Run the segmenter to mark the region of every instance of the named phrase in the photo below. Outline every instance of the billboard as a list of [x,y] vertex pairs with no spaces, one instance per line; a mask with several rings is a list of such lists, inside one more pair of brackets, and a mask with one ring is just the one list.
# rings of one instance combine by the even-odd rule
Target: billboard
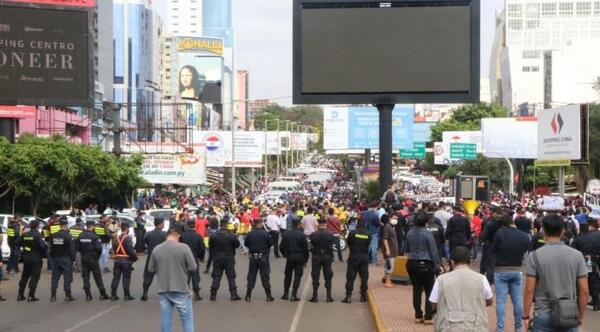
[[538,112],[538,152],[537,159],[542,160],[576,160],[581,158],[581,105],[570,105],[553,109],[549,109]]
[[434,145],[434,163],[437,165],[448,165],[455,161],[461,160],[456,158],[451,158],[451,144],[457,144],[461,143],[466,144],[476,144],[476,153],[483,153],[482,142],[482,131],[448,131],[442,133],[443,142],[436,142]]
[[485,156],[489,158],[537,159],[537,128],[538,124],[536,118],[526,118],[525,120],[518,118],[486,118],[481,120],[482,134],[482,146]]
[[198,185],[206,183],[206,155],[204,150],[199,150],[191,154],[150,154],[146,155],[142,166],[141,173],[142,177],[148,182],[152,184],[168,184],[191,185]]
[[[379,149],[379,114],[375,107],[333,107],[324,109],[324,149],[329,150],[370,149]],[[409,149],[413,147],[413,129],[414,107],[411,105],[396,105],[392,114],[392,126],[393,150],[404,149]]]
[[181,37],[176,40],[176,48],[178,52],[194,51],[195,53],[200,52],[212,53],[218,56],[223,56],[224,52],[224,44],[223,39],[206,37]]
[[416,142],[430,142],[431,140],[431,127],[437,123],[434,122],[427,122],[423,123],[414,123],[413,126],[413,141]]
[[178,80],[178,96],[184,99],[191,99],[208,104],[222,104],[222,88],[223,60],[221,57],[211,56],[204,56],[191,52],[185,53],[179,53],[179,66],[177,78]]
[[368,104],[464,102],[479,102],[480,0],[423,0],[419,1],[393,0],[383,2],[378,0],[294,0],[294,104]]
[[34,119],[36,116],[36,107],[32,106],[6,106],[0,105],[0,118],[26,119]]
[[95,7],[95,0],[2,0],[5,2],[11,2],[23,4],[39,4],[56,6],[69,7]]
[[2,7],[0,14],[0,102],[6,104],[25,105],[72,106],[93,106],[93,72],[89,57],[90,53],[88,11],[71,11],[53,10],[19,7]]
[[232,151],[232,131],[203,131],[193,130],[193,142],[206,145],[207,167],[231,167],[232,161],[232,153],[235,153],[235,167],[244,167],[255,168],[262,167],[263,157],[265,149],[265,136],[264,132],[258,131],[235,131],[234,137],[235,139],[235,151]]

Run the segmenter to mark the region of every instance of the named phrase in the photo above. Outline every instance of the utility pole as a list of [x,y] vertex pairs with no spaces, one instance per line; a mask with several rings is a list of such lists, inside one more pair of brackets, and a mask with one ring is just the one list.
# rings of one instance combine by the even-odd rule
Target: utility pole
[[121,108],[121,104],[108,103],[107,105],[113,113],[113,154],[118,158],[122,155],[121,143],[121,113],[120,115]]
[[231,107],[231,130],[232,148],[231,171],[232,175],[231,182],[232,186],[231,191],[232,197],[234,202],[236,202],[236,177],[235,154],[235,119],[234,108],[236,107]]
[[265,156],[264,175],[264,180],[266,184],[268,181],[268,134],[268,123],[269,121],[270,120],[266,119],[264,124],[265,138]]
[[279,176],[280,172],[280,159],[281,155],[280,140],[280,120],[278,119],[276,119],[277,127],[277,170],[276,175]]
[[296,124],[295,122],[291,122],[291,130],[290,143],[291,159],[291,163],[290,167],[295,167],[294,164],[294,125]]

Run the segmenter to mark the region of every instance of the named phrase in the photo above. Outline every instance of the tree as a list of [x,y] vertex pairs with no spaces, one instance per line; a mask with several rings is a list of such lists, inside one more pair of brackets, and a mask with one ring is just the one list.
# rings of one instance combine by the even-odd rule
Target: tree
[[592,174],[596,177],[600,177],[600,147],[600,127],[600,104],[595,104],[590,106],[590,129],[589,127],[590,139],[589,143],[590,149],[590,169]]
[[599,76],[595,78],[595,79],[592,83],[592,89],[598,93],[600,96],[600,76]]

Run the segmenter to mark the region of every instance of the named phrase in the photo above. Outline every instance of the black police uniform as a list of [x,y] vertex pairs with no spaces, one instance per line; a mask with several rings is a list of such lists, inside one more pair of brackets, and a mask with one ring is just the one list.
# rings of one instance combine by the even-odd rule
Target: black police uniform
[[114,241],[113,248],[114,255],[113,256],[114,263],[113,272],[113,278],[111,284],[111,300],[118,300],[117,291],[121,278],[123,279],[124,300],[134,300],[130,293],[131,274],[133,269],[132,264],[137,260],[137,256],[135,252],[131,238],[127,235],[121,235]]
[[284,294],[281,299],[287,300],[288,298],[290,286],[292,282],[292,272],[294,274],[291,299],[293,301],[298,301],[297,293],[300,285],[304,267],[307,262],[309,257],[309,253],[306,234],[296,228],[286,231],[280,244],[280,250],[282,255],[287,258],[284,274]]
[[136,248],[135,248],[137,252],[143,252],[145,249],[146,251],[145,242],[141,240],[145,238],[146,231],[145,228],[145,221],[143,217],[142,216],[138,216],[135,221],[135,227],[134,231],[136,238],[136,239],[140,239],[136,242]]
[[490,219],[484,222],[482,231],[480,235],[480,241],[483,245],[481,261],[480,266],[480,273],[486,276],[490,284],[493,284],[494,280],[495,263],[494,259],[491,254],[491,249],[494,238],[496,233],[502,224],[502,219]]
[[[78,218],[77,220],[78,220],[77,224],[70,228],[69,232],[74,242],[76,241],[85,229],[85,228],[82,222],[79,220],[82,220]],[[81,257],[80,253],[76,251],[76,257],[74,269],[74,272],[81,272]]]
[[370,261],[369,254],[369,248],[371,237],[364,229],[358,229],[360,230],[350,232],[347,238],[347,241],[350,252],[347,265],[346,282],[346,297],[342,302],[350,303],[355,281],[356,275],[359,274],[361,281],[360,288],[361,302],[365,302],[369,276],[368,266]]
[[327,302],[332,302],[331,294],[332,278],[334,274],[332,270],[334,238],[332,234],[325,229],[319,229],[319,230],[311,234],[310,238],[312,258],[312,269],[311,273],[313,285],[313,295],[309,302],[318,302],[318,291],[321,268],[323,271],[325,287],[327,291]]
[[438,254],[440,259],[445,256],[444,252],[445,236],[443,227],[441,223],[437,218],[433,218],[430,222],[427,223],[426,228],[428,230],[432,233],[435,242],[437,247]]
[[28,301],[39,301],[35,297],[35,293],[40,277],[43,261],[43,257],[46,257],[47,245],[43,239],[41,234],[35,229],[25,233],[16,239],[16,246],[23,249],[23,272],[19,284],[18,301],[25,300],[24,293],[25,288],[29,282],[29,290]]
[[245,241],[245,245],[249,251],[249,268],[247,278],[247,291],[245,300],[250,302],[252,290],[253,290],[255,286],[257,273],[260,271],[261,281],[267,297],[267,301],[272,301],[273,299],[271,293],[270,276],[269,278],[270,270],[269,257],[270,249],[273,245],[273,237],[268,232],[261,228],[259,229],[254,229],[247,234]]
[[[102,245],[104,246],[109,244],[112,236],[112,234],[107,225],[102,221],[100,221],[100,224],[96,225],[94,229],[94,233],[99,236]],[[110,272],[108,264],[108,256],[105,257],[106,261],[103,260],[101,265],[104,270],[104,272]]]
[[[180,242],[185,243],[190,249],[194,257],[197,266],[199,266],[199,261],[203,261],[206,253],[206,249],[203,237],[197,233],[194,229],[188,229],[182,234],[180,238]],[[199,267],[196,270],[190,273],[189,277],[192,283],[192,288],[194,292],[194,300],[202,300],[199,294],[200,288],[200,279]]]
[[20,226],[18,220],[11,220],[8,226],[7,231],[7,239],[8,245],[10,249],[10,254],[6,270],[7,273],[12,271],[19,272],[19,264],[20,248],[16,245],[16,241],[20,234]]
[[576,238],[573,243],[573,247],[581,252],[585,256],[587,261],[589,255],[592,265],[592,272],[588,273],[589,292],[592,299],[593,310],[596,311],[600,310],[600,272],[599,268],[600,260],[600,231],[595,230],[587,233]]
[[209,238],[209,247],[210,255],[212,256],[214,265],[212,275],[213,280],[211,287],[211,301],[216,300],[216,296],[224,270],[226,273],[232,300],[238,300],[242,299],[238,295],[235,280],[236,276],[235,267],[235,250],[241,245],[235,235],[222,228]]
[[148,291],[152,283],[155,274],[148,271],[148,266],[151,255],[155,247],[162,243],[166,241],[167,236],[166,232],[158,229],[155,229],[145,234],[144,240],[147,250],[147,254],[144,268],[143,279],[143,294],[141,300],[143,301],[147,300]]
[[82,271],[83,287],[86,294],[86,300],[91,300],[90,272],[92,274],[100,293],[100,299],[103,300],[108,299],[103,281],[99,263],[99,259],[102,253],[102,245],[99,237],[92,230],[84,230],[75,241],[76,250],[81,256]]
[[[72,301],[71,292],[71,283],[73,280],[73,276],[72,265],[76,258],[73,240],[68,230],[61,230],[56,233],[51,235],[50,240],[50,249],[49,253],[53,260],[53,265],[51,283],[51,301],[56,301],[56,292],[58,287],[58,283],[61,276],[63,277],[65,295],[68,301]],[[66,225],[66,223],[61,222],[61,225]]]

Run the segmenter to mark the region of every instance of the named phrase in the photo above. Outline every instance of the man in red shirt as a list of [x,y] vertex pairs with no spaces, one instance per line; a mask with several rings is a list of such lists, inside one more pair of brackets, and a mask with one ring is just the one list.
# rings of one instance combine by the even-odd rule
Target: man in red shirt
[[472,244],[471,242],[472,248],[472,259],[476,259],[479,253],[479,249],[480,245],[479,241],[479,237],[482,230],[482,222],[481,213],[479,209],[477,209],[473,217],[472,216],[471,228],[472,234],[471,238]]
[[344,262],[343,261],[342,253],[340,243],[340,236],[342,228],[339,218],[335,214],[333,208],[328,208],[328,216],[326,217],[327,225],[327,231],[331,233],[334,237],[334,244],[337,249],[338,257],[340,262]]
[[204,238],[208,237],[207,236],[207,228],[209,223],[207,218],[205,217],[205,213],[203,212],[198,211],[197,214],[195,224],[195,228],[196,232]]

